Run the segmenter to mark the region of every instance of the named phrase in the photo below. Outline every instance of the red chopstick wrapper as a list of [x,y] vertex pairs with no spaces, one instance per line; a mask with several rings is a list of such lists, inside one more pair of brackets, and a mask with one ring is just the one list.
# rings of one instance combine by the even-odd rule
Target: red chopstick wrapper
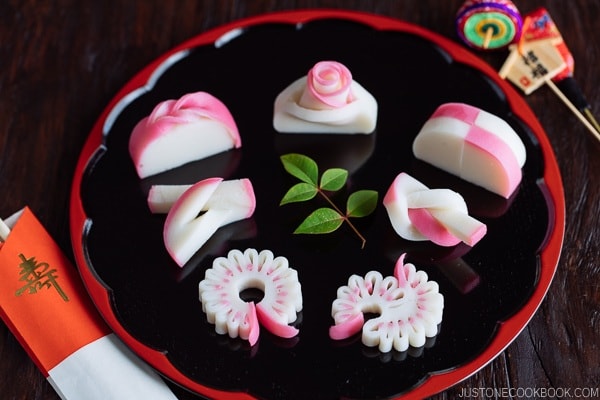
[[164,399],[175,400],[175,396],[157,373],[133,354],[112,332],[98,313],[84,288],[77,271],[29,208],[25,207],[5,221],[11,231],[0,245],[0,316],[62,399],[128,399]]

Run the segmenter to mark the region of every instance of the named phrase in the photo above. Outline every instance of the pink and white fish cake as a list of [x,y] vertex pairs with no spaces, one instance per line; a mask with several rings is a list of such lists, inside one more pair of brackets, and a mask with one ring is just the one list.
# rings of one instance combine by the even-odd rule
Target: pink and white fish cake
[[[362,331],[362,343],[369,347],[377,347],[382,352],[407,350],[409,346],[420,347],[424,345],[427,339],[436,336],[442,319],[445,298],[440,294],[437,282],[429,280],[427,274],[410,263],[404,263],[405,253],[397,261],[394,271],[394,276],[383,277],[379,271],[370,271],[363,277],[354,274],[348,279],[348,284],[338,289],[337,296],[332,305],[332,316],[335,322],[328,333],[333,340],[342,340]],[[379,315],[366,321],[363,313],[373,313]]]
[[353,134],[357,133],[368,134],[373,132],[376,126],[378,105],[375,99],[366,89],[353,79],[351,72],[345,65],[334,61],[322,61],[315,64],[309,71],[307,75],[294,81],[277,96],[274,106],[273,126],[278,132],[293,133],[338,133]]
[[182,268],[202,246],[223,226],[251,217],[256,207],[256,199],[251,181],[247,178],[225,181],[220,176],[202,180],[192,185],[158,185],[151,188],[148,195],[148,204],[152,212],[167,212],[163,230],[163,239],[167,250],[171,257]]
[[428,240],[438,245],[447,247],[456,245],[462,242],[472,247],[482,239],[487,233],[487,225],[469,215],[466,203],[459,193],[445,188],[431,189],[408,174],[401,172],[393,181],[383,199],[383,203],[393,228],[399,236],[407,240],[418,241]]
[[508,199],[520,184],[522,177],[522,169],[526,160],[526,149],[520,138],[507,122],[497,116],[473,106],[461,103],[447,103],[441,105],[425,123],[413,142],[413,152],[416,157],[434,166]]
[[[303,304],[301,288],[296,269],[290,268],[287,258],[281,256],[277,257],[269,250],[258,251],[254,249],[248,249],[243,252],[239,250],[231,250],[226,257],[215,258],[212,268],[206,271],[204,280],[199,283],[199,295],[203,310],[206,314],[209,323],[214,324],[217,334],[227,334],[233,338],[239,337],[249,341],[252,346],[258,341],[260,324],[274,335],[285,338],[292,338],[298,334],[300,330],[288,324],[295,322]],[[265,295],[258,303],[242,301],[239,293],[247,289],[258,289]]]
[[130,137],[129,146],[129,151],[139,177],[143,178],[172,169],[193,161],[199,160],[224,151],[241,147],[241,138],[236,124],[233,117],[225,104],[211,94],[204,92],[188,93],[177,100],[167,100],[160,103],[154,108],[150,115],[142,119],[134,128]]

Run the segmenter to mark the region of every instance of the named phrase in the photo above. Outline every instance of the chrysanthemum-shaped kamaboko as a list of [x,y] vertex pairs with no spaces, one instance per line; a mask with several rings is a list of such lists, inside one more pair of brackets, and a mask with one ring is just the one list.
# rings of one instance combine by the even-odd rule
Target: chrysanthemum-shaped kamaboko
[[[295,337],[298,333],[298,329],[287,324],[293,323],[302,307],[302,293],[296,270],[290,268],[287,258],[281,256],[275,257],[271,251],[265,249],[259,253],[254,249],[247,249],[243,253],[239,250],[231,250],[226,257],[215,258],[212,268],[206,271],[204,280],[199,283],[199,295],[203,310],[207,315],[208,322],[213,323],[218,334],[228,334],[231,338],[239,337],[249,341],[251,345],[255,345],[259,335],[259,323],[275,335],[286,338]],[[263,292],[264,296],[259,302],[245,302],[239,294],[246,289],[257,289]]]
[[[397,261],[393,276],[384,277],[377,271],[370,271],[363,277],[354,274],[349,278],[347,286],[340,287],[337,292],[337,296],[332,305],[332,313],[335,323],[330,329],[330,337],[335,340],[345,339],[362,330],[362,341],[366,346],[373,347],[377,346],[381,352],[388,352],[393,349],[404,352],[409,346],[420,347],[424,345],[427,338],[437,336],[438,326],[442,320],[444,301],[437,282],[428,280],[427,274],[423,271],[417,271],[414,265],[410,263],[404,264],[404,254]],[[364,313],[371,313],[379,315],[364,322]]]

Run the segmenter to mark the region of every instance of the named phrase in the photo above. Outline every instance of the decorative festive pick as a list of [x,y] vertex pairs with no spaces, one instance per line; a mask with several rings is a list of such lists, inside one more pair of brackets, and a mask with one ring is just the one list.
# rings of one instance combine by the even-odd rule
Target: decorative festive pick
[[518,43],[509,46],[510,54],[499,72],[501,77],[510,81],[522,90],[527,95],[543,85],[547,85],[596,138],[600,141],[600,130],[587,105],[587,112],[582,112],[559,88],[555,83],[556,79],[562,82],[572,74],[574,62],[562,38],[553,24],[549,25],[550,19],[546,11],[542,10],[541,14],[539,10],[525,17],[524,24],[525,30]]
[[555,39],[545,39],[532,42],[521,42],[517,45],[511,45],[509,55],[499,72],[501,77],[510,81],[527,95],[530,94],[556,76],[563,70],[566,64],[564,60],[556,48],[554,44]]
[[457,13],[456,22],[456,27],[458,35],[467,45],[479,49],[496,49],[504,47],[518,40],[521,34],[522,24],[522,18],[516,6],[509,0],[467,0],[461,7]]
[[594,127],[596,131],[600,132],[600,125],[593,115],[592,110],[583,93],[573,76],[575,63],[572,54],[563,39],[556,25],[545,8],[541,7],[526,15],[526,22],[523,27],[523,31],[521,42],[530,42],[538,40],[550,39],[554,39],[554,44],[556,48],[561,55],[566,64],[565,68],[559,73],[552,80],[560,90]]
[[552,79],[556,82],[572,75],[574,68],[574,60],[561,35],[546,9],[544,8],[539,8],[525,16],[525,20],[523,26],[522,36],[518,43],[524,43],[547,39],[555,39],[553,43],[566,64],[563,70]]

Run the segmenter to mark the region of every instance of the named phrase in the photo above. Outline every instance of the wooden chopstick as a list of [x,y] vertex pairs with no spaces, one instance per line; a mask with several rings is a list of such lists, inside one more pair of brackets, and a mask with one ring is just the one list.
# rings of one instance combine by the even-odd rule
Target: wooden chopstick
[[560,90],[549,78],[545,82],[559,98],[572,112],[596,138],[600,141],[600,133],[585,117],[573,104]]
[[8,236],[10,233],[10,229],[2,219],[0,217],[0,242],[3,242],[7,240]]

